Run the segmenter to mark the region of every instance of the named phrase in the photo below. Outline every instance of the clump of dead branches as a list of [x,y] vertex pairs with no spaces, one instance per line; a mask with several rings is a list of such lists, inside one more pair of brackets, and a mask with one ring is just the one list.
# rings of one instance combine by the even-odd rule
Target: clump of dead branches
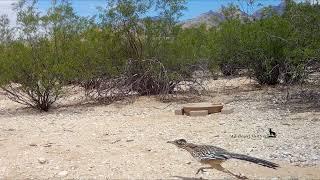
[[204,91],[204,87],[202,85],[203,78],[196,78],[192,76],[192,72],[195,68],[190,65],[189,76],[169,71],[159,60],[153,59],[148,59],[146,60],[129,60],[125,66],[123,72],[118,76],[111,78],[107,77],[103,78],[98,78],[90,80],[91,84],[85,87],[87,96],[93,99],[106,102],[111,102],[123,99],[128,97],[158,95],[162,98],[166,97],[168,95],[172,95],[178,92],[191,92],[198,95],[200,91]]

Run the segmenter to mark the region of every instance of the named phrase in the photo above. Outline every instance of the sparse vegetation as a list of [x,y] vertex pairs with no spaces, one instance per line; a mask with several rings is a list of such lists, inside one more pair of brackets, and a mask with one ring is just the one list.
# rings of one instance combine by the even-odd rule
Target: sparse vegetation
[[[263,16],[263,19],[259,20],[243,22],[239,19],[235,19],[226,21],[212,31],[216,31],[211,52],[214,52],[214,56],[213,61],[219,64],[221,71],[226,75],[230,75],[234,74],[237,68],[248,68],[251,76],[256,78],[260,84],[266,84],[271,85],[278,84],[280,79],[281,75],[284,77],[282,82],[287,83],[302,82],[307,76],[305,68],[310,60],[319,60],[318,47],[319,40],[317,40],[319,36],[315,37],[318,32],[313,31],[318,28],[313,26],[319,23],[319,5],[314,5],[307,3],[303,3],[297,4],[292,1],[288,1],[283,15],[279,15],[275,13],[270,12],[270,9],[266,8],[265,13],[269,16]],[[304,25],[302,19],[308,19],[311,25]],[[311,36],[306,37],[307,33]],[[298,11],[299,16],[296,15]]]
[[[97,99],[112,100],[132,94],[145,95],[173,94],[180,82],[188,82],[189,86],[196,84],[195,80],[192,75],[197,70],[196,66],[203,64],[210,65],[205,67],[215,72],[217,69],[225,75],[235,75],[241,69],[247,69],[249,77],[253,77],[261,84],[274,85],[280,83],[291,84],[295,82],[303,82],[308,73],[307,68],[311,61],[319,61],[320,53],[319,49],[320,43],[319,35],[320,13],[320,6],[315,4],[286,1],[287,5],[283,14],[274,13],[266,7],[262,19],[253,19],[243,13],[239,13],[240,9],[234,5],[221,9],[226,20],[215,27],[202,26],[190,28],[182,28],[178,20],[185,8],[185,0],[174,0],[170,1],[162,0],[116,0],[108,1],[105,8],[100,8],[99,18],[87,18],[76,16],[69,1],[55,1],[46,13],[40,13],[36,7],[36,1],[24,1],[18,2],[16,10],[18,14],[17,27],[10,27],[8,18],[3,15],[0,19],[0,85],[7,93],[8,97],[17,102],[46,111],[62,94],[62,87],[70,84],[79,84],[85,88],[88,96]],[[146,15],[155,9],[159,12],[157,17],[150,17]]]

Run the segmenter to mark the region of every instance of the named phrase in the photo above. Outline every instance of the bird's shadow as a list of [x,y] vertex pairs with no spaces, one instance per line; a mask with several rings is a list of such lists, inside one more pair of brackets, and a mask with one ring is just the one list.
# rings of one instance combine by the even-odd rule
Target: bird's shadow
[[201,178],[190,177],[176,176],[172,176],[172,177],[181,179],[182,180],[207,180],[209,179],[205,179],[200,177]]

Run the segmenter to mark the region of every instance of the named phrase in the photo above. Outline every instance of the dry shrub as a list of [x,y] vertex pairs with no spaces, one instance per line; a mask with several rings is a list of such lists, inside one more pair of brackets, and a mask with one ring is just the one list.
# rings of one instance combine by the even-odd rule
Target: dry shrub
[[[178,93],[189,92],[189,94],[194,94],[199,95],[204,89],[202,85],[203,78],[199,77],[196,78],[183,76],[183,75],[176,72],[169,72],[161,62],[155,59],[149,59],[145,60],[129,60],[125,66],[123,72],[119,76],[111,78],[107,77],[103,78],[97,78],[89,81],[90,83],[86,82],[86,95],[91,98],[96,100],[105,102],[109,103],[123,99],[128,97],[143,96],[157,95],[163,99],[167,98],[172,95]],[[192,75],[192,72],[188,73]]]

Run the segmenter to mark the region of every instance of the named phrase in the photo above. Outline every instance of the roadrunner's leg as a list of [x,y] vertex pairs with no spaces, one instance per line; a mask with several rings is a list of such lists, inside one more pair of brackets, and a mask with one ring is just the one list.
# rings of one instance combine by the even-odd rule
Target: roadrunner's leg
[[219,171],[226,173],[235,177],[239,179],[249,179],[247,177],[239,175],[237,175],[222,167],[221,164],[210,164],[213,166],[211,167]]
[[196,173],[196,175],[200,173],[201,171],[201,173],[206,172],[204,169],[213,169],[213,167],[202,167],[198,169]]

